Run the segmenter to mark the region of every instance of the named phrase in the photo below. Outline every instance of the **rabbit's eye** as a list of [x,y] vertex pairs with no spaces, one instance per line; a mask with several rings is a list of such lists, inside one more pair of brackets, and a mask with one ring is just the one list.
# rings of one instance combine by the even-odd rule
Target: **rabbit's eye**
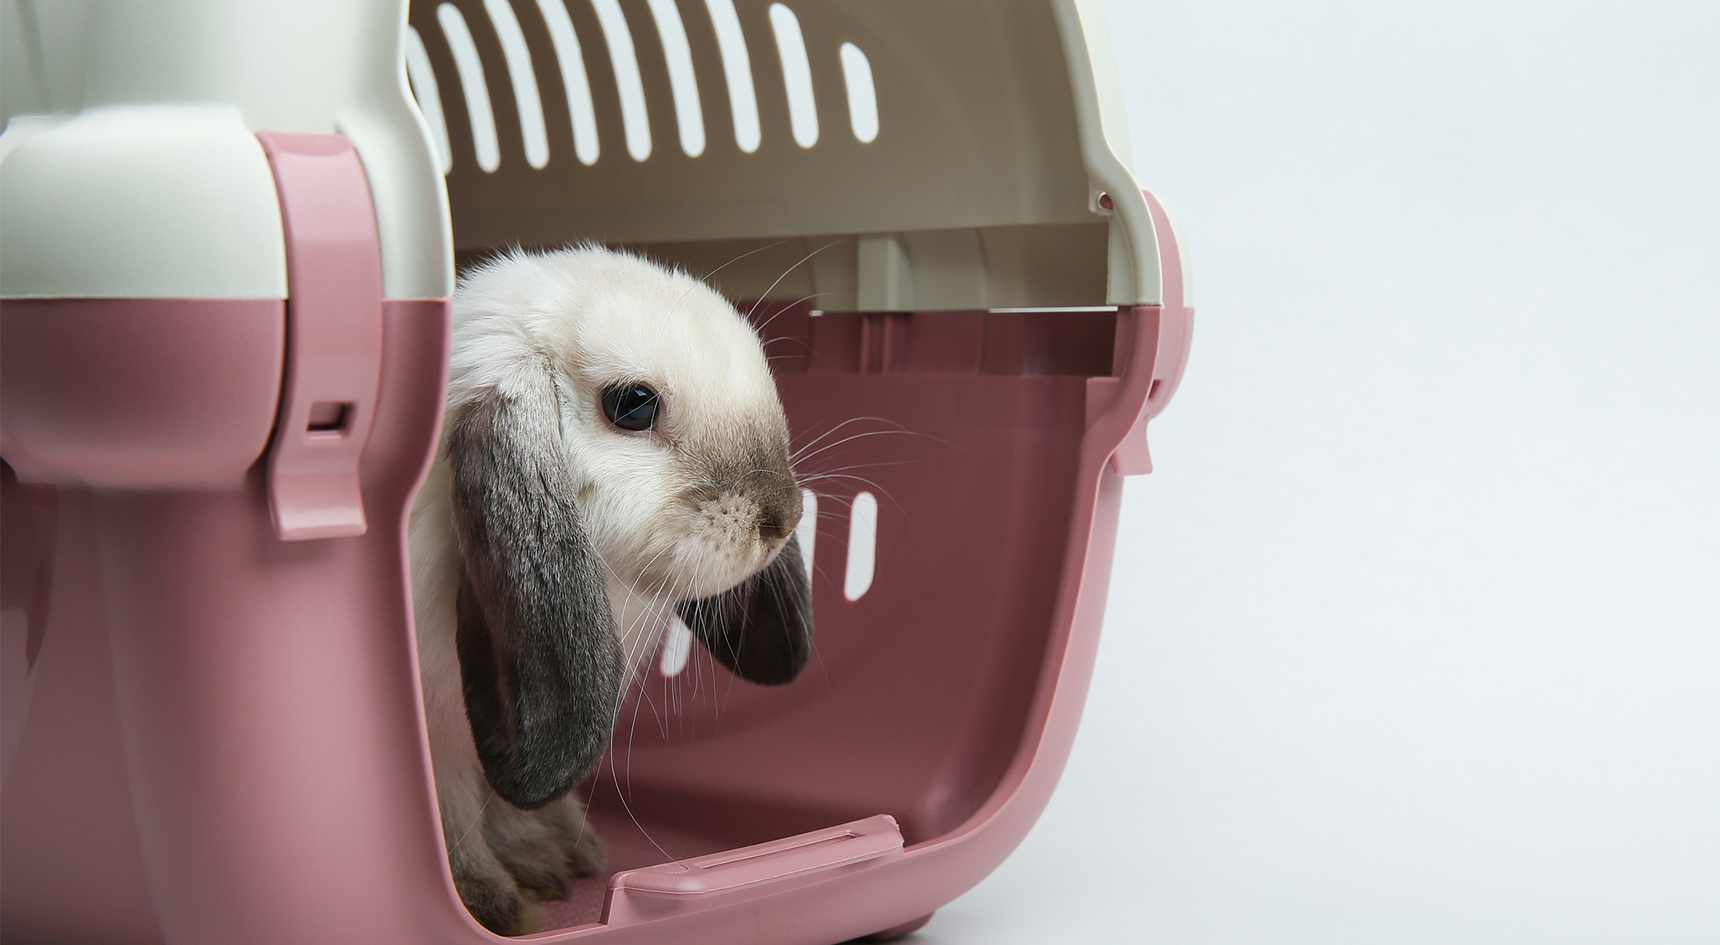
[[632,431],[643,431],[651,429],[656,424],[659,408],[659,395],[651,388],[640,384],[624,383],[607,387],[602,396],[602,403],[605,414],[612,423],[622,429]]

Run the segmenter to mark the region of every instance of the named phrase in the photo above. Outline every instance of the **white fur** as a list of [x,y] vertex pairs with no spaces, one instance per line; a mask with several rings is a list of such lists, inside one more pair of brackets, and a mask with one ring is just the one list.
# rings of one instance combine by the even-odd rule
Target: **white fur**
[[[466,276],[456,293],[448,407],[451,414],[487,388],[507,390],[527,371],[551,371],[563,403],[559,435],[585,530],[608,572],[608,590],[619,624],[630,680],[654,651],[674,603],[724,591],[771,562],[781,543],[761,540],[756,523],[719,502],[692,503],[687,496],[718,466],[745,461],[737,452],[763,438],[787,450],[786,424],[760,342],[751,327],[728,303],[697,280],[628,255],[590,247],[543,255],[514,252]],[[440,452],[413,510],[410,533],[415,615],[431,747],[447,842],[452,848],[473,831],[485,804],[496,804],[479,764],[465,712],[455,647],[455,600],[460,564],[449,493],[451,475]],[[617,382],[646,382],[661,394],[658,428],[643,434],[620,430],[609,423],[600,406],[601,391]]]

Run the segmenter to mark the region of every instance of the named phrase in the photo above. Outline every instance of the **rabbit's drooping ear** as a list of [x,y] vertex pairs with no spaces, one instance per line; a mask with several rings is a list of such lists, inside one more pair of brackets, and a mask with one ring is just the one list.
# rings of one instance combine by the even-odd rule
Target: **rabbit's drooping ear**
[[453,475],[452,503],[464,574],[458,597],[456,638],[467,714],[484,772],[498,795],[519,808],[533,809],[560,797],[597,763],[611,733],[624,664],[601,563],[581,525],[572,482],[559,446],[560,404],[549,375],[529,368],[511,378],[506,392],[490,388],[456,408],[449,420],[448,453]]
[[708,598],[683,602],[677,608],[680,617],[719,662],[740,677],[758,684],[775,685],[793,681],[807,663],[812,643],[813,623],[810,588],[796,537],[791,537],[771,564],[732,589]]

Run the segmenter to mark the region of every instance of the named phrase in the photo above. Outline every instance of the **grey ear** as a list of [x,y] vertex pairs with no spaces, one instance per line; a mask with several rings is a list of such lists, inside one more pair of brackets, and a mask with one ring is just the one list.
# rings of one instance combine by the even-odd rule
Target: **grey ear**
[[464,569],[457,605],[457,646],[467,713],[484,772],[498,795],[519,808],[537,808],[565,794],[597,762],[611,734],[624,662],[600,562],[580,523],[571,479],[558,445],[559,403],[551,380],[534,374],[504,393],[492,389],[456,410],[449,420],[448,452],[453,474],[452,503]]
[[679,616],[719,662],[740,677],[759,684],[774,685],[790,682],[801,672],[809,658],[813,634],[813,619],[809,585],[796,538],[792,536],[770,565],[729,591],[704,599],[684,602],[677,606]]

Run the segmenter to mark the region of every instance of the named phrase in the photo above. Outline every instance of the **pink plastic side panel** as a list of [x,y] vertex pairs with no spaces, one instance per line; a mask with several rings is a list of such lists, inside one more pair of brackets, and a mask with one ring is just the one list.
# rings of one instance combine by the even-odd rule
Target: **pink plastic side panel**
[[62,506],[50,619],[19,754],[5,784],[5,926],[23,940],[188,945],[300,945],[305,942],[357,942],[399,945],[484,940],[451,891],[428,770],[407,584],[406,512],[436,444],[447,361],[446,302],[386,302],[376,425],[359,465],[370,528],[364,536],[308,543],[280,541],[270,520],[261,465],[232,487],[199,491],[101,491]]
[[[1065,319],[1068,314],[934,313],[811,316],[804,311],[767,312],[778,377],[810,486],[822,493],[814,579],[819,636],[814,663],[796,683],[767,690],[740,684],[695,652],[693,665],[672,679],[654,678],[624,710],[611,763],[593,784],[592,811],[614,850],[631,851],[656,840],[672,857],[686,857],[881,813],[895,816],[909,845],[901,857],[858,864],[839,875],[787,879],[738,894],[714,894],[675,914],[659,907],[647,929],[700,941],[749,941],[746,923],[759,915],[794,921],[796,931],[758,941],[829,941],[915,922],[984,878],[1020,841],[1047,801],[1072,743],[1098,638],[1122,484],[1110,458],[1143,412],[1164,347],[1178,343],[1155,305]],[[852,602],[842,596],[847,543],[846,508],[861,489],[879,496],[875,575],[870,591]],[[630,926],[569,928],[558,937],[629,941]],[[647,822],[648,841],[629,826],[634,815]]]
[[4,730],[0,747],[0,781],[8,769],[20,740],[33,686],[33,672],[46,632],[48,604],[53,583],[55,538],[59,502],[53,486],[20,484],[10,466],[0,466],[0,493],[3,497],[3,508],[0,512],[0,561],[6,563],[0,569],[0,675],[0,730]]
[[[1072,510],[1072,489],[1085,412],[1085,379],[1078,376],[917,375],[812,371],[779,377],[809,486],[820,492],[814,585],[817,626],[816,659],[799,680],[766,690],[721,675],[702,650],[682,675],[648,680],[646,692],[623,708],[612,775],[599,778],[598,810],[619,807],[607,784],[619,782],[625,795],[679,828],[705,830],[733,847],[885,813],[897,818],[910,845],[953,831],[989,797],[1017,747],[1053,618],[1060,557]],[[864,490],[878,501],[874,574],[869,590],[853,602],[844,597],[851,503]],[[828,333],[842,315],[813,318]],[[941,335],[939,315],[916,315]]]
[[257,135],[270,161],[280,198],[286,242],[289,293],[286,373],[279,422],[269,455],[268,490],[277,534],[287,541],[363,534],[366,528],[359,467],[374,416],[382,340],[381,267],[377,233],[367,181],[356,151],[342,136],[262,132]]
[[[1150,471],[1144,428],[1174,394],[1187,357],[1192,314],[1183,303],[1180,258],[1167,215],[1148,195],[1164,255],[1166,305],[1125,308],[1088,326],[1082,318],[1003,317],[1001,313],[900,313],[842,316],[768,312],[780,385],[799,446],[809,455],[851,436],[862,445],[830,448],[822,461],[799,469],[835,515],[818,532],[814,579],[819,631],[816,665],[797,683],[767,691],[746,687],[709,664],[648,686],[622,719],[611,767],[594,784],[593,813],[615,835],[628,831],[618,811],[659,824],[660,836],[721,843],[881,812],[896,815],[910,844],[900,857],[868,862],[802,887],[798,878],[755,887],[746,895],[707,897],[696,914],[656,913],[652,931],[703,941],[750,941],[747,923],[785,923],[756,941],[835,941],[870,930],[908,928],[977,883],[1013,850],[1043,810],[1069,755],[1090,679],[1109,580],[1123,474]],[[880,496],[875,582],[858,601],[841,596],[846,540],[842,510],[862,488]],[[572,929],[551,939],[635,940],[613,924]]]
[[34,299],[0,301],[0,452],[24,482],[74,482],[114,488],[230,487],[239,483],[267,445],[278,402],[285,329],[283,303],[277,300]]
[[[7,770],[0,804],[0,941],[48,945],[149,945],[160,941],[128,794],[103,603],[104,589],[96,558],[96,540],[85,490],[41,486],[56,493],[57,514],[47,551],[51,577],[48,597],[29,616],[45,625],[30,672],[34,691],[18,744]],[[9,553],[0,563],[9,584],[24,565]],[[9,515],[4,524],[10,543],[15,522]],[[10,510],[14,483],[6,483]]]
[[[816,945],[913,924],[979,882],[1018,845],[1049,799],[1073,741],[1094,660],[1123,481],[1112,456],[1173,383],[1187,335],[1156,306],[1067,319],[965,312],[811,317],[803,308],[781,314],[771,328],[807,353],[776,362],[797,445],[823,446],[862,432],[804,470],[824,496],[816,557],[817,657],[800,682],[770,691],[743,686],[705,660],[630,705],[606,780],[628,798],[595,795],[592,809],[608,839],[636,814],[686,873],[640,861],[615,884],[607,921],[544,933],[536,941]],[[460,908],[450,883],[428,775],[406,580],[405,508],[434,448],[447,357],[444,303],[386,303],[376,419],[359,465],[365,535],[283,544],[270,520],[261,465],[241,482],[202,490],[60,492],[47,629],[31,676],[36,690],[3,798],[5,931],[35,941],[288,945],[315,940],[390,945],[496,942]],[[843,598],[847,503],[863,488],[880,498],[873,586],[853,602]],[[115,895],[92,910],[86,885],[64,881],[87,862]]]
[[933,918],[934,914],[929,913],[925,915],[893,927],[879,931],[863,937],[858,941],[867,942],[884,942],[893,941],[925,927]]
[[[543,934],[542,942],[590,938],[616,943],[829,943],[917,921],[983,879],[1021,840],[1048,799],[1071,745],[1096,647],[1121,482],[1108,460],[1139,406],[1116,399],[1095,413],[1087,376],[984,373],[987,362],[1021,368],[1008,352],[1031,323],[1000,323],[998,339],[971,336],[985,319],[921,317],[929,344],[916,344],[914,317],[896,326],[899,359],[866,360],[867,315],[816,325],[830,349],[856,353],[780,379],[800,443],[856,416],[883,417],[903,432],[853,441],[862,453],[838,453],[821,490],[851,498],[859,474],[880,491],[879,557],[873,590],[853,603],[839,594],[846,542],[837,517],[819,534],[819,660],[802,683],[767,693],[781,705],[748,703],[759,691],[731,688],[723,729],[677,733],[667,717],[637,727],[671,733],[660,748],[635,740],[630,764],[613,774],[664,843],[677,819],[707,836],[706,847],[672,851],[708,874],[692,896],[652,895],[649,876],[622,879],[608,922]],[[445,313],[389,303],[380,411],[362,467],[370,531],[363,537],[283,544],[274,535],[257,471],[241,489],[194,494],[103,494],[62,514],[60,533],[87,535],[82,551],[62,538],[63,573],[85,569],[102,583],[76,592],[107,607],[65,632],[51,624],[36,672],[38,690],[3,806],[9,829],[5,853],[6,925],[50,941],[154,943],[137,931],[154,923],[172,945],[330,941],[385,944],[495,942],[461,910],[450,886],[426,770],[404,570],[404,507],[432,449],[445,351]],[[1114,326],[1097,325],[1035,363],[1056,371],[1109,360]],[[852,833],[823,846],[778,837],[893,814],[911,846]],[[91,911],[85,887],[57,882],[87,856],[120,894]],[[112,647],[112,681],[59,655],[78,635]],[[729,852],[753,837],[784,857],[763,870]],[[972,374],[907,373],[911,369],[972,362]],[[737,685],[702,663],[706,692]],[[842,843],[863,845],[860,858],[832,855]],[[70,778],[87,789],[55,793]]]

